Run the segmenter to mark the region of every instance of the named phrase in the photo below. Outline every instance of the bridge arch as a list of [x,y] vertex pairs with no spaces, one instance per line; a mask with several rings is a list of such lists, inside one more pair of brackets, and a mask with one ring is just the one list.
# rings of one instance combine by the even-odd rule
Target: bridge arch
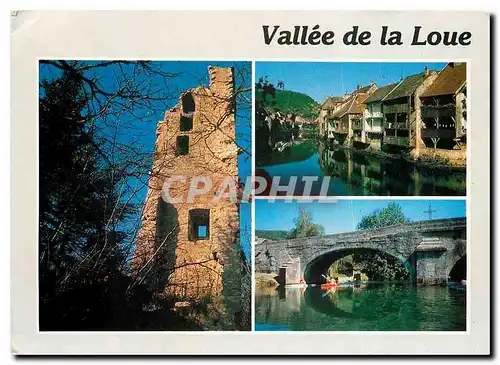
[[448,281],[455,282],[459,282],[462,280],[467,278],[467,256],[465,253],[464,255],[455,260],[455,261],[450,267],[448,271]]
[[335,259],[356,251],[369,250],[382,252],[396,258],[409,270],[411,281],[423,285],[433,285],[446,283],[448,276],[456,262],[465,255],[467,246],[466,237],[466,218],[453,218],[448,219],[416,222],[370,230],[347,232],[324,236],[300,238],[277,241],[265,241],[255,246],[256,257],[255,266],[256,270],[263,272],[282,273],[286,283],[294,284],[304,281],[311,283],[320,283],[324,280],[321,276]]
[[409,273],[412,280],[414,280],[415,272],[414,268],[411,262],[411,258],[406,257],[400,253],[389,250],[384,250],[379,248],[365,247],[346,247],[329,250],[318,255],[305,264],[303,271],[303,278],[306,283],[311,284],[320,284],[326,282],[326,280],[323,276],[328,270],[329,267],[336,261],[351,254],[365,252],[379,253],[393,257],[404,266]]

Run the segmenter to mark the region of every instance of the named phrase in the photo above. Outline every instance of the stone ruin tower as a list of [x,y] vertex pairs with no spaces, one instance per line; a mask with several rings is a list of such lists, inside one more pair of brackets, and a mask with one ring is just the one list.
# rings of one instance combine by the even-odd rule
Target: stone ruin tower
[[[230,179],[235,185],[238,181],[237,158],[238,150],[235,141],[235,104],[233,68],[223,68],[208,66],[210,87],[200,86],[185,92],[180,96],[178,104],[166,112],[164,120],[157,124],[154,159],[142,220],[142,226],[138,236],[132,269],[138,277],[142,278],[160,293],[170,294],[179,299],[196,300],[206,296],[218,296],[222,290],[222,275],[225,252],[239,237],[239,204],[218,193],[222,182]],[[212,185],[207,192],[194,198],[192,202],[188,202],[188,191],[193,182],[192,177],[210,178]],[[165,180],[176,176],[180,178],[170,186],[169,195],[176,200],[168,202],[161,197]],[[205,183],[199,182],[196,186],[201,189]]]

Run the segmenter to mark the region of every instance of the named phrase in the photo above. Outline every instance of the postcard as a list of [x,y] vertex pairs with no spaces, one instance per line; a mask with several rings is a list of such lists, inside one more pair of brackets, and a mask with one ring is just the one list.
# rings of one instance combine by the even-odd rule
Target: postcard
[[489,14],[475,12],[265,11],[13,11],[11,37],[12,238],[11,243],[11,347],[15,355],[490,355],[490,41]]

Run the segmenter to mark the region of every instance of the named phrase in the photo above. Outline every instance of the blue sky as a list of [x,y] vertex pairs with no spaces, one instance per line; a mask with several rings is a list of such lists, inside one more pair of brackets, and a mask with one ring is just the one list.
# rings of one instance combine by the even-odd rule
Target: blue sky
[[370,214],[375,210],[384,208],[391,202],[395,202],[401,206],[406,217],[413,221],[428,220],[428,213],[424,213],[431,203],[431,209],[437,211],[432,213],[432,219],[466,217],[466,209],[465,200],[392,200],[388,199],[372,200],[340,200],[320,203],[316,201],[312,203],[308,202],[298,203],[297,201],[287,202],[278,199],[273,203],[258,198],[255,202],[255,220],[256,230],[291,230],[300,207],[304,207],[312,213],[313,222],[323,225],[326,234],[330,234],[353,231],[363,216]]
[[403,77],[422,72],[427,65],[429,69],[442,70],[447,63],[412,63],[402,62],[394,63],[386,62],[382,63],[362,62],[256,62],[256,81],[261,77],[268,76],[268,80],[275,84],[279,81],[284,81],[284,89],[304,93],[315,99],[318,103],[322,103],[327,96],[341,96],[354,90],[358,84],[366,85],[373,81],[379,86],[387,85],[398,81]]
[[[146,112],[136,110],[135,113],[144,117],[142,121],[135,119],[129,114],[124,114],[121,118],[124,125],[128,125],[141,137],[140,142],[146,150],[153,150],[156,137],[155,133],[157,122],[163,120],[166,110],[178,103],[178,99],[181,93],[189,89],[202,85],[209,87],[208,66],[234,67],[235,71],[244,67],[252,68],[250,62],[191,61],[156,61],[161,67],[161,71],[178,75],[170,78],[168,84],[164,86],[172,96],[171,100],[166,100],[166,106],[158,102],[153,109]],[[251,106],[237,104],[236,139],[247,151],[251,151],[251,128],[250,124]],[[251,159],[242,154],[239,158],[239,175],[243,178],[251,174]],[[113,88],[114,82],[114,75],[111,69],[103,68],[101,72],[97,74],[103,85]],[[59,75],[60,71],[50,66],[40,64],[40,79],[49,78]],[[245,83],[247,87],[251,87],[251,77]],[[236,84],[242,81],[236,74]],[[122,138],[127,138],[124,133]],[[128,68],[131,72],[133,67]],[[251,98],[250,92],[247,97]],[[97,61],[87,61],[91,63]]]
[[[164,120],[165,111],[177,104],[180,94],[189,89],[202,85],[209,86],[208,66],[235,67],[235,82],[236,86],[244,83],[245,87],[251,87],[251,75],[245,80],[239,76],[238,70],[245,68],[251,69],[251,62],[191,61],[167,61],[154,63],[160,65],[161,71],[178,75],[170,78],[166,86],[159,80],[160,85],[150,85],[153,89],[158,86],[165,87],[172,98],[164,103],[156,102],[152,110],[133,110],[134,114],[143,117],[140,121],[129,113],[125,113],[120,116],[120,125],[129,127],[119,132],[119,139],[125,143],[130,140],[138,138],[138,143],[145,152],[153,152],[156,138],[155,133],[158,121]],[[247,151],[251,151],[251,105],[247,103],[237,103],[242,99],[237,99],[236,132],[236,143]],[[245,153],[238,155],[238,168],[240,177],[244,182],[251,173],[251,157]],[[102,84],[114,91],[114,76],[113,69],[103,68],[96,72],[96,76],[100,78]],[[40,80],[56,77],[60,74],[59,70],[51,66],[40,64],[39,70]],[[251,218],[250,209],[250,204],[241,204],[240,225],[243,229],[247,227]],[[134,202],[140,204],[144,202],[147,190],[144,184],[132,178],[128,183],[132,186],[143,187],[137,194]],[[249,256],[249,235],[242,234],[242,238],[246,238],[246,251]],[[124,66],[125,72],[132,72],[133,66],[128,67]],[[249,91],[246,96],[250,101],[251,97]],[[132,223],[139,216],[131,218]],[[43,88],[39,93],[43,97]],[[88,61],[89,65],[96,61]]]

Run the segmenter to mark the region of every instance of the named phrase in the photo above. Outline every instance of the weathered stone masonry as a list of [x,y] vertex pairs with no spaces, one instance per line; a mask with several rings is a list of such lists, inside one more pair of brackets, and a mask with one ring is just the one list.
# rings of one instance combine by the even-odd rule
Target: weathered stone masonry
[[[233,69],[209,66],[208,70],[210,79],[210,87],[201,86],[187,91],[180,96],[178,104],[166,112],[164,120],[158,123],[154,160],[142,220],[142,227],[138,237],[133,265],[136,275],[143,277],[147,274],[155,279],[148,281],[161,292],[165,292],[180,298],[196,300],[204,296],[218,296],[222,289],[222,278],[224,247],[233,243],[237,238],[239,227],[239,205],[226,198],[219,199],[217,192],[223,181],[229,177],[237,183],[237,147],[235,141],[235,107]],[[194,184],[192,177],[208,177],[213,183],[207,193],[195,197],[192,203],[187,202],[189,185]],[[160,194],[166,178],[182,175],[186,180],[173,182],[170,187],[170,197],[179,198],[179,202],[165,202]],[[205,183],[199,182],[195,187],[202,188]]]
[[309,283],[319,283],[324,282],[322,275],[335,260],[352,253],[354,249],[363,250],[374,250],[384,252],[399,259],[408,269],[413,280],[420,284],[430,285],[446,283],[450,271],[460,258],[466,254],[466,218],[455,218],[419,222],[371,230],[351,232],[325,236],[276,241],[265,240],[261,243],[255,245],[255,268],[257,272],[274,273],[285,279],[285,283],[297,283],[303,280]]

